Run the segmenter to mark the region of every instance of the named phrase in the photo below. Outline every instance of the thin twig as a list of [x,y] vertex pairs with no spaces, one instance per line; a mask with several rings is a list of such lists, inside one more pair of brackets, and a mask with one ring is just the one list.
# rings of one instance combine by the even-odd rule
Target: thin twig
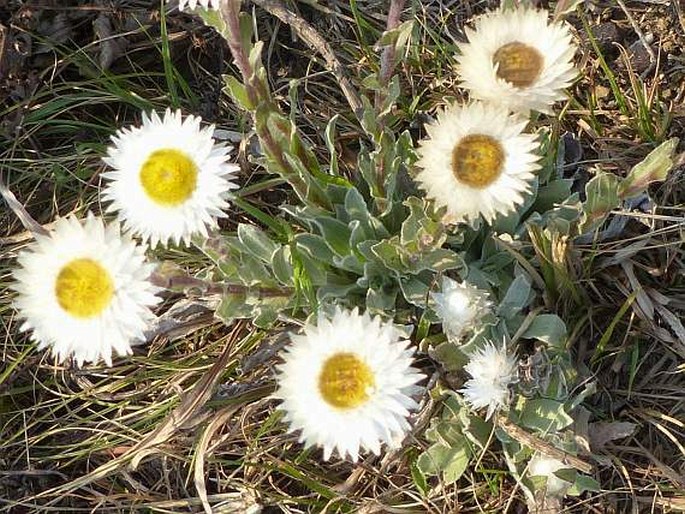
[[656,60],[656,56],[647,39],[637,24],[632,15],[625,5],[623,0],[617,0],[617,3],[623,11],[636,34],[638,36],[639,40],[647,52],[650,58],[650,66],[643,72],[642,77],[646,76],[652,70],[655,65]]
[[[381,59],[381,65],[378,79],[382,88],[387,85],[391,77],[394,66],[395,58],[395,44],[389,44],[384,47]],[[394,29],[398,27],[400,23],[400,17],[405,4],[405,0],[391,0],[386,23],[386,32]],[[378,91],[375,96],[375,105],[377,110],[379,110],[385,95]]]
[[529,433],[508,420],[504,415],[497,416],[497,423],[510,437],[527,446],[542,453],[548,457],[555,459],[582,472],[587,474],[591,473],[593,469],[593,465],[575,456],[557,448],[546,441],[534,435]]
[[324,58],[327,68],[336,78],[345,97],[352,110],[357,116],[361,115],[363,107],[360,97],[346,73],[343,66],[336,56],[328,42],[308,23],[291,11],[287,10],[281,3],[273,0],[251,0],[259,6],[293,28],[297,35],[313,50],[318,53]]

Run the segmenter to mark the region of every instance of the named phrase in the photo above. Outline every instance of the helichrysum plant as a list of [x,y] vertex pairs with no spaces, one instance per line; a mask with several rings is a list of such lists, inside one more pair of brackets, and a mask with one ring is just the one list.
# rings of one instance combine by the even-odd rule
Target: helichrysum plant
[[[416,474],[455,482],[490,444],[500,444],[507,466],[533,504],[541,491],[559,497],[595,487],[572,435],[573,414],[594,386],[578,390],[568,349],[566,324],[551,310],[558,295],[565,254],[574,238],[594,233],[615,207],[665,176],[672,163],[675,140],[666,142],[623,179],[601,172],[587,184],[583,202],[556,165],[557,144],[542,121],[531,123],[531,112],[551,113],[576,75],[571,28],[530,5],[506,6],[477,17],[453,62],[467,100],[446,100],[418,140],[386,123],[402,89],[389,68],[359,80],[370,89],[361,94],[347,81],[344,88],[361,136],[355,175],[342,175],[336,145],[336,118],[330,120],[324,135],[328,155],[316,154],[273,96],[261,58],[263,43],[255,40],[250,19],[237,0],[180,2],[179,8],[193,10],[226,39],[240,76],[225,76],[227,94],[250,116],[261,145],[257,163],[267,172],[281,178],[293,190],[276,218],[239,199],[237,166],[229,162],[229,149],[213,141],[213,127],[179,111],[143,114],[142,125],[119,130],[107,152],[102,198],[128,232],[90,216],[83,223],[73,218],[58,221],[52,234],[38,236],[35,245],[20,256],[16,276],[17,309],[41,347],[50,347],[60,360],[73,356],[78,365],[129,353],[131,343],[142,336],[158,298],[150,279],[152,271],[133,235],[154,250],[158,245],[193,244],[214,263],[199,280],[220,297],[215,314],[228,324],[242,317],[265,329],[297,317],[305,322],[303,330],[294,329],[276,367],[274,397],[287,430],[296,432],[303,445],[321,448],[324,461],[334,457],[355,461],[367,451],[379,455],[383,448],[402,448],[412,427],[412,417],[428,395],[439,401],[423,437],[429,445],[414,461]],[[231,201],[256,223],[239,223],[234,231],[218,231],[217,224]],[[410,42],[411,22],[385,36],[397,57]],[[534,372],[522,373],[521,339],[535,341]],[[441,377],[429,392],[423,366],[435,366]]]

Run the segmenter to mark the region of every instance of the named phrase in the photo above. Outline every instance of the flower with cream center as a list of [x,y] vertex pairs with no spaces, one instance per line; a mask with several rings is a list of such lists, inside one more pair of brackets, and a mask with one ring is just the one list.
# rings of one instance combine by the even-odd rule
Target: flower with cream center
[[111,366],[113,350],[120,355],[131,354],[131,343],[144,338],[144,332],[154,317],[150,309],[161,300],[155,295],[157,288],[148,281],[155,265],[146,263],[144,249],[136,244],[128,235],[121,235],[118,223],[106,226],[101,219],[89,214],[85,221],[79,221],[74,216],[57,220],[50,235],[37,235],[35,243],[18,255],[19,268],[12,273],[16,281],[12,286],[18,293],[14,304],[24,321],[21,330],[32,330],[32,340],[37,341],[40,349],[50,347],[60,362],[73,355],[79,367],[85,362],[96,362],[101,359]]
[[537,111],[549,112],[552,104],[565,98],[564,90],[571,84],[578,73],[573,64],[573,58],[576,51],[568,25],[560,22],[549,23],[549,12],[521,6],[514,8],[504,8],[486,13],[476,19],[474,29],[466,28],[467,42],[459,44],[460,53],[457,57],[457,69],[463,87],[469,90],[471,98],[491,102],[519,112]]
[[359,312],[337,309],[331,319],[320,314],[317,325],[306,324],[303,335],[291,335],[292,344],[286,350],[277,374],[278,388],[274,397],[282,401],[280,408],[284,413],[290,431],[300,431],[300,439],[307,447],[314,445],[323,448],[325,461],[329,459],[335,449],[342,459],[348,457],[357,461],[360,451],[367,450],[379,455],[382,442],[395,447],[410,428],[407,418],[418,403],[411,397],[421,390],[416,384],[424,377],[412,366],[414,350],[408,347],[410,343],[395,325]]
[[103,192],[103,199],[111,202],[107,211],[116,211],[125,226],[155,246],[160,242],[188,243],[194,234],[208,236],[208,228],[215,227],[217,218],[227,216],[223,211],[228,207],[227,198],[236,185],[230,181],[239,167],[227,162],[229,150],[222,145],[216,144],[212,136],[214,126],[200,128],[200,117],[188,116],[183,120],[180,111],[167,111],[162,119],[155,113],[143,116],[142,126],[120,130],[113,138],[113,142],[104,161],[114,170],[102,174],[108,182]]
[[419,157],[416,164],[420,171],[415,178],[428,197],[433,199],[438,206],[447,206],[447,216],[455,221],[474,221],[480,214],[489,222],[499,215],[508,213],[523,202],[525,193],[530,190],[535,171],[539,168],[536,137],[523,132],[527,122],[499,107],[476,102],[464,105],[451,105],[438,114],[436,122],[426,127],[428,138],[421,141],[417,152]]

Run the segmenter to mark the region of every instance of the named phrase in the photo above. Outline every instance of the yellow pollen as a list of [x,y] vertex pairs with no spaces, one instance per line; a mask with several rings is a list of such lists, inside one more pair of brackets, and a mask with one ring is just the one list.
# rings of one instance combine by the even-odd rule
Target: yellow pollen
[[474,188],[483,188],[493,183],[501,174],[505,158],[504,151],[499,142],[490,136],[478,134],[474,134],[463,137],[452,151],[452,170],[455,177],[458,181]]
[[319,389],[322,396],[328,404],[341,409],[349,409],[357,407],[367,401],[369,396],[369,390],[373,388],[375,384],[373,373],[367,364],[353,354],[344,352],[335,354],[327,359],[319,376]]
[[94,260],[87,258],[80,258],[71,261],[60,270],[55,283],[55,292],[58,303],[65,311],[75,317],[82,318],[88,318],[100,314],[110,302],[114,293],[114,287],[112,279],[107,270]]
[[192,160],[184,153],[175,149],[162,149],[152,152],[141,168],[140,173],[140,180],[144,190],[151,199],[160,205],[173,207],[182,203],[190,197],[196,188],[197,180],[197,168]]
[[493,57],[493,63],[499,66],[497,70],[497,76],[518,88],[523,88],[528,87],[534,83],[539,76],[543,68],[544,60],[540,52],[535,48],[519,42],[513,42],[502,46],[495,53]]

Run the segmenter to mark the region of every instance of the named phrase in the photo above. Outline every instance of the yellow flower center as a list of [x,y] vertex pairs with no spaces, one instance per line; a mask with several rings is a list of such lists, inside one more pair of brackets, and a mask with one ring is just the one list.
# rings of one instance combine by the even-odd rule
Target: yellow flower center
[[471,134],[462,138],[452,151],[452,170],[455,177],[458,181],[474,188],[483,188],[494,182],[502,172],[505,156],[503,148],[497,140],[490,136],[478,134]]
[[152,153],[141,167],[140,174],[140,180],[144,190],[153,201],[164,206],[176,206],[187,200],[195,190],[197,182],[197,168],[192,160],[184,153],[175,149],[161,149]]
[[528,87],[534,83],[539,76],[543,68],[544,60],[540,52],[535,48],[519,42],[513,42],[504,45],[497,50],[493,57],[493,63],[499,66],[497,70],[497,76],[518,88],[523,88]]
[[114,293],[114,284],[108,271],[94,260],[87,258],[80,258],[71,261],[60,270],[55,283],[55,292],[58,303],[64,310],[73,316],[80,318],[88,318],[100,314],[110,302]]
[[343,409],[349,409],[359,406],[368,400],[370,390],[375,386],[374,375],[368,365],[352,353],[336,353],[327,359],[319,376],[319,390],[325,401],[332,406]]

